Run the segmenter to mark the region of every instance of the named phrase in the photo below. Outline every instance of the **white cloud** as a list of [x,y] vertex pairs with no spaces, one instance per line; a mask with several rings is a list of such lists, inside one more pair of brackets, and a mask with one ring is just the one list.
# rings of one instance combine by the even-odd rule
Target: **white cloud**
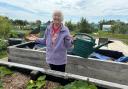
[[[25,9],[27,11],[31,11],[29,12],[19,11],[18,10],[14,11],[11,9],[4,7],[2,8],[0,5],[1,10],[0,14],[4,14],[7,15],[6,13],[13,15],[18,18],[18,17],[25,18],[33,19],[40,18],[51,19],[51,17],[50,17],[52,13],[55,9],[59,9],[62,10],[67,20],[73,19],[74,21],[75,17],[77,19],[83,16],[84,17],[91,18],[89,17],[112,16],[118,16],[116,15],[127,16],[128,14],[128,4],[127,6],[128,0],[0,0],[0,3],[6,3],[10,5]],[[34,12],[32,13],[34,14],[30,13],[31,12]]]

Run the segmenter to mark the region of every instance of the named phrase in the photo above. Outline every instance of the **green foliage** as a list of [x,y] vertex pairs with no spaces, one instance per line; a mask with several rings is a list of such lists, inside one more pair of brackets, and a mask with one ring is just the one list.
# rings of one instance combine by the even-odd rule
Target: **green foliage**
[[102,25],[113,25],[116,21],[115,20],[111,20],[107,21],[103,19],[104,20],[99,21],[99,29],[102,30]]
[[12,74],[13,72],[9,69],[5,67],[1,66],[0,67],[0,78],[5,76],[8,75]]
[[103,20],[99,22],[100,30],[102,30],[102,25],[112,25],[111,29],[111,33],[121,34],[125,34],[128,33],[128,29],[127,31],[128,27],[128,24],[120,21],[121,20],[111,20],[105,21],[107,20]]
[[5,50],[1,50],[0,53],[0,59],[6,57],[7,57],[7,51]]
[[128,24],[126,24],[121,22],[117,22],[113,24],[112,27],[112,33],[117,33],[124,34],[128,32],[127,30],[128,28]]
[[0,16],[0,38],[8,38],[10,31],[13,27],[11,23],[7,17],[4,17]]
[[101,37],[112,38],[120,40],[127,44],[128,44],[128,34],[115,34],[110,32],[98,31],[97,33],[93,34],[91,34],[92,36],[97,37]]
[[27,88],[25,89],[40,89],[45,87],[46,81],[45,80],[46,76],[40,76],[36,81],[30,80],[28,84],[27,83]]
[[18,37],[18,33],[15,29],[15,31],[13,30],[11,30],[9,34],[9,37],[12,38],[17,38]]
[[0,58],[6,57],[7,55],[7,50],[6,52],[7,46],[7,42],[5,42],[5,41],[1,39],[0,42]]
[[0,79],[0,89],[3,89],[2,82]]
[[77,31],[77,29],[76,24],[75,24],[70,21],[66,22],[65,21],[65,25],[69,28],[70,31]]
[[80,22],[78,24],[78,28],[80,32],[85,33],[91,33],[92,31],[91,27],[87,20],[86,19],[82,17]]
[[128,34],[114,34],[110,32],[98,31],[97,34],[93,34],[93,36],[102,37],[112,38],[121,39],[126,39],[127,41],[128,37]]
[[7,47],[7,42],[4,41],[4,39],[0,39],[0,51],[3,50],[5,50]]
[[78,80],[80,81],[75,81],[63,87],[54,88],[57,89],[98,89],[95,85],[84,81],[82,81]]
[[23,26],[27,25],[29,23],[25,20],[21,20],[15,19],[17,20],[12,20],[12,22],[14,25],[18,25]]
[[91,23],[90,25],[92,33],[93,32],[98,32],[99,28],[99,25],[94,23]]
[[86,19],[87,18],[83,18],[83,16],[79,22],[75,24],[72,22],[71,21],[65,22],[65,24],[69,29],[69,30],[73,31],[73,33],[81,32],[84,33],[88,33],[95,32],[97,29],[97,25],[93,23],[90,24]]

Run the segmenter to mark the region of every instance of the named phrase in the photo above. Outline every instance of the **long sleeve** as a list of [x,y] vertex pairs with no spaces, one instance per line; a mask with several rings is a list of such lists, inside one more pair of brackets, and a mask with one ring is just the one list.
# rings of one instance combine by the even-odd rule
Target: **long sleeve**
[[66,48],[68,49],[72,47],[73,43],[73,40],[70,34],[69,29],[67,33],[67,34],[64,39],[64,43]]
[[47,34],[47,30],[46,28],[44,35],[44,37],[43,38],[39,38],[34,42],[44,45],[46,45],[46,40]]

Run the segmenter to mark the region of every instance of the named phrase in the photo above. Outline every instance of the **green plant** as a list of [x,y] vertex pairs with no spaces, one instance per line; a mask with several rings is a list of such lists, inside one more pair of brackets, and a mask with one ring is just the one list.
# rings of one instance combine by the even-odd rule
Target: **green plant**
[[15,30],[11,30],[9,34],[9,37],[13,38],[17,38],[18,36],[18,32]]
[[0,60],[2,58],[7,57],[7,51],[6,50],[2,50],[1,52],[0,50]]
[[13,72],[9,69],[5,67],[1,66],[0,69],[0,78],[5,76],[8,75],[12,74]]
[[0,79],[0,89],[3,89],[2,82]]
[[4,41],[4,39],[1,39],[0,42],[0,51],[6,49],[7,47],[7,42]]
[[4,38],[4,39],[8,38],[10,31],[13,27],[12,23],[10,21],[7,17],[0,16],[0,38]]
[[88,82],[82,81],[78,80],[80,81],[75,81],[63,87],[54,88],[57,89],[98,89],[95,85]]
[[36,81],[30,80],[28,84],[27,85],[26,89],[40,89],[45,87],[46,81],[45,80],[46,76],[40,76]]

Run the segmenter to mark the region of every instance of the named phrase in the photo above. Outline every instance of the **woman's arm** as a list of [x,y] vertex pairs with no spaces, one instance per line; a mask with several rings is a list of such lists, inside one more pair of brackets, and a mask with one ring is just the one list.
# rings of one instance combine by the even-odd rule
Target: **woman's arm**
[[39,38],[35,40],[35,42],[43,45],[46,45],[46,39],[44,38]]
[[44,45],[46,45],[46,38],[47,34],[47,30],[46,28],[44,35],[44,37],[42,38],[38,38],[34,41],[37,43]]
[[31,41],[35,41],[37,43],[44,45],[46,45],[46,38],[47,34],[47,30],[46,28],[44,35],[44,37],[42,38],[38,38],[37,36],[33,35],[31,35],[25,38]]
[[68,27],[67,30],[67,34],[64,39],[64,43],[66,48],[68,49],[72,47],[73,43],[73,38],[70,34]]

